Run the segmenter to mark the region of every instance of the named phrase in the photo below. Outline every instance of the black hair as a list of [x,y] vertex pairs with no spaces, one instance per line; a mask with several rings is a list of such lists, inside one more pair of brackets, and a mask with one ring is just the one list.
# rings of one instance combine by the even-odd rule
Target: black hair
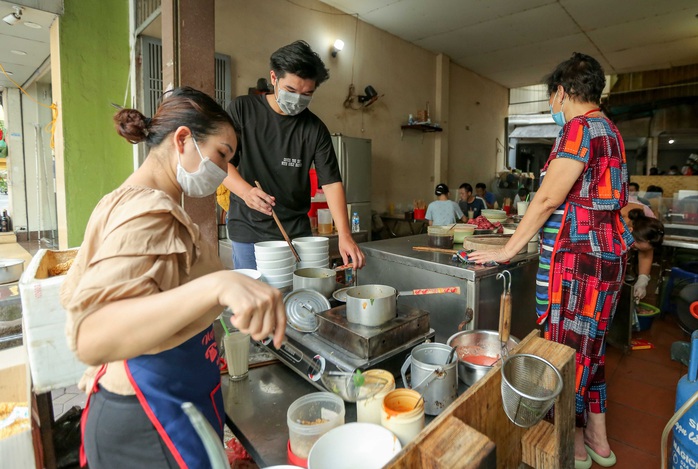
[[477,183],[475,187],[478,188],[482,188],[480,189],[486,190],[486,184],[485,184],[481,182]]
[[664,228],[662,223],[655,218],[649,217],[645,215],[642,209],[633,209],[628,212],[628,217],[631,221],[633,230],[632,235],[636,241],[647,242],[655,249],[660,248],[663,242]]
[[629,189],[630,187],[634,187],[636,191],[639,191],[640,188],[638,183],[634,182],[629,182],[628,185]]
[[526,196],[529,194],[529,190],[525,187],[520,187],[517,192],[517,193],[521,198]]
[[578,101],[598,104],[606,82],[603,68],[597,60],[590,56],[580,53],[574,52],[571,58],[559,64],[551,74],[545,78],[545,83],[548,88],[548,94],[552,95],[557,92],[558,86],[562,86],[565,92],[571,97]]
[[150,147],[160,145],[165,138],[179,127],[184,126],[188,127],[195,138],[205,142],[207,136],[218,133],[222,126],[229,125],[236,129],[230,116],[215,100],[205,93],[190,87],[182,87],[165,94],[153,118],[148,118],[136,109],[122,109],[113,117],[117,133],[132,143],[144,142]]
[[473,187],[468,183],[462,183],[459,187],[459,189],[463,189],[468,192],[472,193],[473,191]]
[[275,73],[278,78],[282,78],[288,73],[294,74],[303,79],[309,79],[314,80],[317,87],[329,78],[329,71],[325,66],[318,54],[311,49],[308,43],[302,40],[298,40],[290,44],[282,47],[272,54],[270,58],[270,67]]
[[449,189],[447,185],[443,183],[439,183],[435,188],[435,195],[439,196],[440,195],[447,195],[450,193]]

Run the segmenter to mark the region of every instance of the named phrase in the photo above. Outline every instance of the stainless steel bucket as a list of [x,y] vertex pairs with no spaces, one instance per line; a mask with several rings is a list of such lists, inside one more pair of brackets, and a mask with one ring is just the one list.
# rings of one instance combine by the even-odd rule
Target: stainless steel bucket
[[[457,398],[458,384],[458,375],[457,358],[452,356],[451,363],[446,363],[452,348],[444,344],[434,343],[427,343],[416,346],[407,358],[401,369],[402,378],[405,386],[421,393],[424,398],[425,413],[429,415],[438,415]],[[407,381],[406,374],[408,367],[411,371],[411,383]]]

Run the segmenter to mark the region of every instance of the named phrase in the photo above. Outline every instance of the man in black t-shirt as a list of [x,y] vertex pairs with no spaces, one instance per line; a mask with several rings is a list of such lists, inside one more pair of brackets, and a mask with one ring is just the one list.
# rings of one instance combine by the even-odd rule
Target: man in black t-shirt
[[[364,256],[352,238],[347,212],[345,193],[329,131],[322,121],[307,108],[317,87],[330,76],[319,56],[302,40],[276,50],[270,57],[270,76],[274,90],[273,94],[240,96],[230,103],[228,111],[240,133],[239,153],[230,165],[224,185],[231,191],[227,225],[229,238],[233,241],[233,261],[235,269],[256,268],[253,243],[270,240],[283,240],[282,236],[272,217],[272,207],[290,238],[312,235],[308,213],[310,207],[310,182],[309,171],[314,163],[318,178],[318,184],[324,191],[338,233],[339,251],[346,265],[350,259],[356,268],[364,266]],[[255,188],[255,181],[259,182],[263,190]]]

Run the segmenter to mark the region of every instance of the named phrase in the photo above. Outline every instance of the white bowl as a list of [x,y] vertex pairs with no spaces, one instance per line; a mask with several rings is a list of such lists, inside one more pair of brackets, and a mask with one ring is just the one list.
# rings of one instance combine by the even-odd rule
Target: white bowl
[[302,252],[304,253],[299,253],[299,257],[300,257],[302,262],[309,261],[318,261],[330,258],[328,253],[308,253]]
[[263,260],[257,259],[256,261],[258,270],[271,269],[277,269],[285,267],[294,266],[296,263],[295,257],[291,256],[290,257],[278,260]]
[[329,264],[329,259],[328,259],[324,261],[302,262],[298,263],[298,269],[307,268],[328,268]]
[[279,276],[287,275],[288,274],[292,274],[296,269],[296,265],[294,264],[289,266],[281,268],[275,269],[268,269],[258,268],[258,270],[262,272],[263,276],[266,278],[270,276],[274,277]]
[[264,242],[259,242],[254,244],[255,253],[260,252],[283,252],[291,249],[285,241],[266,241]]
[[379,425],[370,423],[348,423],[332,429],[319,438],[310,451],[308,458],[308,469],[348,469],[358,467],[365,469],[379,469],[385,466],[402,448],[400,441],[391,431]]
[[295,246],[297,244],[302,246],[305,245],[318,245],[318,243],[323,243],[329,245],[329,238],[317,236],[310,237],[305,237],[293,239],[292,242]]
[[277,283],[281,282],[292,281],[293,276],[293,272],[289,273],[285,273],[280,275],[270,275],[263,272],[262,280],[266,282],[271,283],[269,282]]
[[257,280],[261,278],[262,274],[260,271],[252,269],[235,269],[234,272],[238,273]]
[[266,282],[268,285],[278,289],[280,289],[292,286],[292,280],[288,280],[290,281],[278,282]]
[[296,251],[300,254],[318,254],[322,253],[329,254],[329,246],[320,246],[312,245],[308,246],[298,245],[294,245]]
[[255,251],[255,259],[258,261],[276,261],[288,259],[290,258],[295,260],[290,250],[290,247],[286,246],[286,251],[274,251],[270,252],[262,251]]

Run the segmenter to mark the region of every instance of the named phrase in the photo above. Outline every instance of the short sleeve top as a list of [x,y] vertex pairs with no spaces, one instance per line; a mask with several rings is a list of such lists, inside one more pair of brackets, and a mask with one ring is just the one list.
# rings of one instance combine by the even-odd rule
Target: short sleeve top
[[[76,349],[80,323],[88,316],[104,305],[123,299],[147,296],[175,288],[195,278],[222,268],[219,260],[207,243],[201,242],[199,228],[182,208],[164,192],[146,187],[123,186],[104,197],[95,208],[87,225],[84,240],[61,288],[60,301],[68,313],[66,331],[71,349]],[[109,365],[105,377],[99,381],[111,391],[129,395],[132,389],[123,371],[123,366]],[[94,375],[93,368],[86,374]]]
[[564,220],[561,224],[557,242],[557,249],[573,252],[591,252],[599,254],[623,255],[632,243],[632,237],[619,212],[628,202],[628,176],[624,144],[619,131],[611,121],[604,117],[594,117],[578,116],[566,123],[555,143],[549,158],[541,174],[543,179],[549,163],[557,158],[569,158],[584,163],[584,169],[567,196]]

